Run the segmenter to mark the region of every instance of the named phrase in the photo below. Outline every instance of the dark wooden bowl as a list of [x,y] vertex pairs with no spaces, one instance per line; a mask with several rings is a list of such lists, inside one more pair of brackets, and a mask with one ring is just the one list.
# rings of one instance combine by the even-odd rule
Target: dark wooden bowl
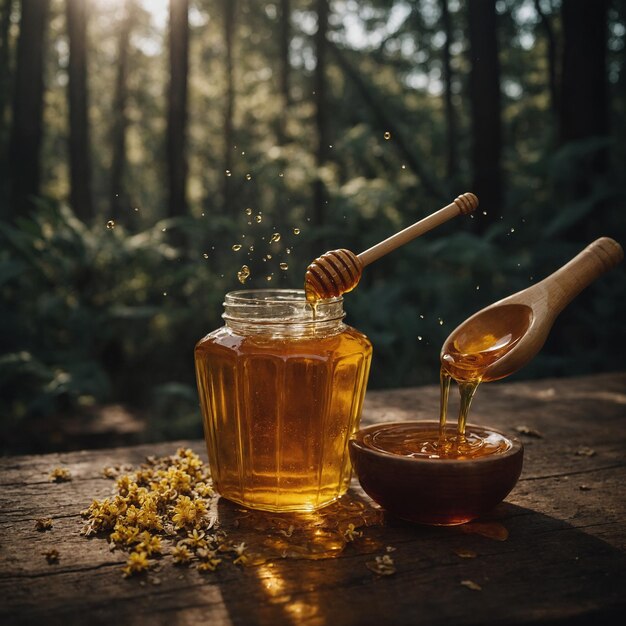
[[[467,429],[482,435],[492,432],[498,433],[511,442],[511,448],[505,452],[470,460],[433,459],[408,457],[372,449],[363,444],[363,436],[378,429],[382,425],[373,425],[357,432],[354,439],[349,442],[351,460],[360,484],[369,496],[389,512],[410,521],[433,525],[453,525],[465,523],[486,513],[504,499],[514,487],[520,475],[523,461],[523,447],[520,441],[495,429],[468,424]],[[411,422],[412,426],[432,430],[438,426],[435,421]],[[407,422],[397,423],[406,427]]]

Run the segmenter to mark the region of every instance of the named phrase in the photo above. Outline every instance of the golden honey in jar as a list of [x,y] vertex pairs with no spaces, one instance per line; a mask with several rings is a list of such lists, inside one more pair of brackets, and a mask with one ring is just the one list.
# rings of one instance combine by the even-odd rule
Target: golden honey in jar
[[365,335],[343,323],[344,316],[342,298],[323,300],[316,304],[315,311],[307,304],[303,290],[237,290],[225,296],[224,325],[199,341],[195,349],[196,374],[211,470],[215,487],[222,496],[248,507],[276,511],[314,510],[332,502],[348,490],[351,475],[348,442],[357,429],[364,397],[372,352],[371,344]]

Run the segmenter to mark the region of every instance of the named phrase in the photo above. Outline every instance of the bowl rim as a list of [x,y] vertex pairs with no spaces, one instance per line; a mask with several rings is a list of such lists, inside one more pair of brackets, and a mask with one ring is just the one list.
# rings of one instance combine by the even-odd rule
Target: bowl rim
[[413,464],[427,464],[431,466],[435,464],[443,464],[449,467],[465,467],[469,464],[481,464],[496,463],[523,452],[524,447],[522,442],[518,437],[505,433],[499,429],[487,425],[467,424],[466,428],[475,429],[494,432],[504,437],[512,443],[511,449],[501,453],[467,460],[414,457],[409,457],[371,448],[363,444],[363,436],[371,431],[386,427],[413,425],[420,425],[439,426],[439,421],[431,420],[407,420],[405,421],[381,422],[367,426],[358,430],[349,441],[349,445],[361,453],[372,455],[391,462]]

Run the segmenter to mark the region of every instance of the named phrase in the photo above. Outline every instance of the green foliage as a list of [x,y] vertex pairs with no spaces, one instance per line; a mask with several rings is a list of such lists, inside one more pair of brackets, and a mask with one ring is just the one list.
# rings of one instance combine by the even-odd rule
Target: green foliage
[[136,234],[128,234],[121,225],[108,230],[104,224],[89,228],[79,221],[66,206],[42,204],[38,211],[28,219],[21,218],[16,226],[0,225],[3,251],[0,255],[0,308],[2,344],[6,351],[0,360],[0,390],[3,401],[2,413],[18,419],[31,415],[46,415],[84,405],[114,400],[147,405],[161,386],[172,381],[182,382],[193,390],[192,351],[194,343],[207,328],[218,324],[217,311],[224,287],[209,265],[182,259],[178,251],[165,241],[167,231],[177,227],[179,232],[194,230],[183,220],[177,224],[171,220],[159,222],[149,229]]

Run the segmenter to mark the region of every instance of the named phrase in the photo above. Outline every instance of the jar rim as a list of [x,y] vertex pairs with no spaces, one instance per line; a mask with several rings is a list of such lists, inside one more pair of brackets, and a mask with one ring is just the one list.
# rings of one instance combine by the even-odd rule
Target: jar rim
[[[304,289],[286,289],[278,288],[266,289],[251,289],[237,290],[226,293],[224,304],[225,306],[232,305],[268,306],[274,304],[297,303],[307,303]],[[342,296],[326,299],[319,301],[318,306],[341,303],[344,300]]]
[[225,295],[223,319],[229,324],[236,323],[253,324],[257,326],[272,325],[309,325],[320,327],[327,323],[335,323],[342,320],[345,316],[342,297],[321,300],[313,305],[306,300],[304,289],[254,289],[229,292]]

